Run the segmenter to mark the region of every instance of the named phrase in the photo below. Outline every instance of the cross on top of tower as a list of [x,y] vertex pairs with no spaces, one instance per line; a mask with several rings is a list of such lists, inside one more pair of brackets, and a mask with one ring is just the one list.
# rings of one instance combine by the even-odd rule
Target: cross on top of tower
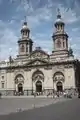
[[61,19],[61,15],[59,7],[57,10],[58,13],[57,18],[60,19]]
[[60,9],[58,7],[57,12],[58,10],[58,14],[60,14]]
[[24,25],[28,25],[27,24],[26,18],[28,17],[24,16]]
[[24,16],[24,19],[26,23],[26,16]]

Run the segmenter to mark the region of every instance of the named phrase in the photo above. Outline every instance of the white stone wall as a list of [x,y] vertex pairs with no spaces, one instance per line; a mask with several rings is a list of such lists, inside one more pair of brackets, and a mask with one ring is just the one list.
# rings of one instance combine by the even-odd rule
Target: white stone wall
[[[6,89],[6,81],[7,79],[6,72],[7,71],[4,70],[0,71],[0,90]],[[4,88],[2,88],[2,83],[4,83]],[[4,78],[2,78],[3,75]]]
[[24,74],[24,87],[23,85],[25,91],[27,88],[29,91],[32,87],[32,82],[31,75],[31,71],[25,71]]
[[75,88],[75,72],[74,67],[70,68],[65,68],[65,77],[64,88],[71,88],[71,87]]
[[44,80],[44,89],[53,89],[53,82],[52,75],[53,77],[52,69],[48,70],[44,70],[45,79]]
[[6,86],[8,90],[14,90],[15,88],[14,77],[14,73],[13,72],[9,73],[6,73],[7,78],[6,76],[6,82],[7,82]]
[[[38,68],[44,75],[44,83],[42,80],[42,89],[53,89],[53,87],[56,91],[56,83],[58,82],[53,82],[53,76],[55,72],[59,71],[63,72],[63,73],[65,77],[65,81],[63,83],[63,89],[67,88],[71,88],[71,87],[75,88],[75,74],[74,67],[64,68],[64,70],[60,69],[56,66],[51,69],[47,69],[49,70],[42,68]],[[31,90],[33,86],[33,90],[37,89],[36,88],[35,85],[36,81],[34,82],[32,82],[32,77],[33,73],[38,69],[34,68],[30,71],[24,71],[23,69],[23,73],[19,71],[20,72],[14,72],[14,71],[10,73],[10,72],[5,73],[7,72],[4,73],[4,79],[5,85],[4,91],[5,90],[15,90],[16,86],[14,81],[17,74],[22,73],[23,77],[24,77],[23,90]],[[3,73],[0,72],[0,83],[1,83],[2,79],[2,77],[1,77],[3,74]],[[0,90],[3,90],[1,87],[1,84],[0,85]]]

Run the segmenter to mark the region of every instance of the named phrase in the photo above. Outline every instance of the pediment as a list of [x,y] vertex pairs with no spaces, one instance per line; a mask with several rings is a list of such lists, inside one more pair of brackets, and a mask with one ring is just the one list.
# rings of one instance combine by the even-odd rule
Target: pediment
[[48,61],[38,59],[34,59],[36,60],[33,60],[25,64],[25,66],[30,66],[43,65],[47,65],[48,63]]
[[32,52],[30,56],[30,58],[48,58],[49,56],[45,51],[41,50],[36,50]]

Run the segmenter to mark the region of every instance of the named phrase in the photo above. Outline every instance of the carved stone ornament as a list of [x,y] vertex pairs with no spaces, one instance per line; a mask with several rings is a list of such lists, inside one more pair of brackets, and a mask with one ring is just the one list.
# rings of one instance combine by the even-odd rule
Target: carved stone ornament
[[22,75],[17,75],[15,79],[15,84],[22,83],[24,83],[24,79]]
[[38,80],[42,80],[43,82],[44,78],[44,76],[39,70],[35,72],[34,72],[32,76],[32,80],[34,81]]
[[53,68],[51,66],[47,66],[43,68],[46,70],[51,70]]
[[43,64],[42,62],[38,61],[37,60],[34,64],[34,65],[38,65]]
[[44,65],[48,63],[46,61],[38,60],[34,60],[28,64],[27,65],[27,66],[31,66],[40,65]]
[[31,58],[44,58],[49,56],[43,52],[45,51],[38,51],[34,52],[31,56]]
[[35,81],[38,80],[39,81],[40,80],[44,80],[44,77],[41,75],[36,75],[32,78],[34,82]]
[[65,68],[72,68],[74,66],[70,64],[71,65],[67,64],[69,65],[65,65]]
[[32,55],[33,58],[37,58],[40,57],[38,58],[45,56],[39,52],[36,53]]
[[64,81],[64,79],[65,79],[63,74],[61,72],[59,73],[60,72],[56,73],[55,74],[53,78],[54,81]]
[[29,68],[25,68],[24,71],[31,71],[31,69]]
[[14,72],[14,69],[7,69],[6,73],[7,71],[7,73]]

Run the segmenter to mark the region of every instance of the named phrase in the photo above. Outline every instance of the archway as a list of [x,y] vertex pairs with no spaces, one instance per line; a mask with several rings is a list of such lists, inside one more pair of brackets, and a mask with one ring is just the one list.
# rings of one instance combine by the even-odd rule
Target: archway
[[18,93],[23,93],[23,86],[20,82],[18,85]]
[[54,72],[53,80],[54,82],[59,81],[63,81],[64,83],[65,78],[63,73],[59,71],[55,73]]
[[42,95],[43,91],[42,92],[43,88],[44,76],[44,75],[42,71],[38,70],[34,72],[32,76],[32,93],[34,89],[34,92],[40,93],[40,91]]
[[62,82],[57,82],[56,86],[57,90],[57,92],[62,92],[63,91],[63,87]]
[[36,92],[42,92],[42,82],[41,81],[37,81],[36,84]]
[[24,78],[22,74],[17,74],[19,75],[16,75],[15,79],[14,83],[15,81],[15,95],[23,95],[24,94],[23,87],[24,82]]
[[33,73],[32,78],[32,80],[35,81],[39,79],[40,78],[43,82],[44,80],[44,75],[42,71],[38,70],[37,70]]

